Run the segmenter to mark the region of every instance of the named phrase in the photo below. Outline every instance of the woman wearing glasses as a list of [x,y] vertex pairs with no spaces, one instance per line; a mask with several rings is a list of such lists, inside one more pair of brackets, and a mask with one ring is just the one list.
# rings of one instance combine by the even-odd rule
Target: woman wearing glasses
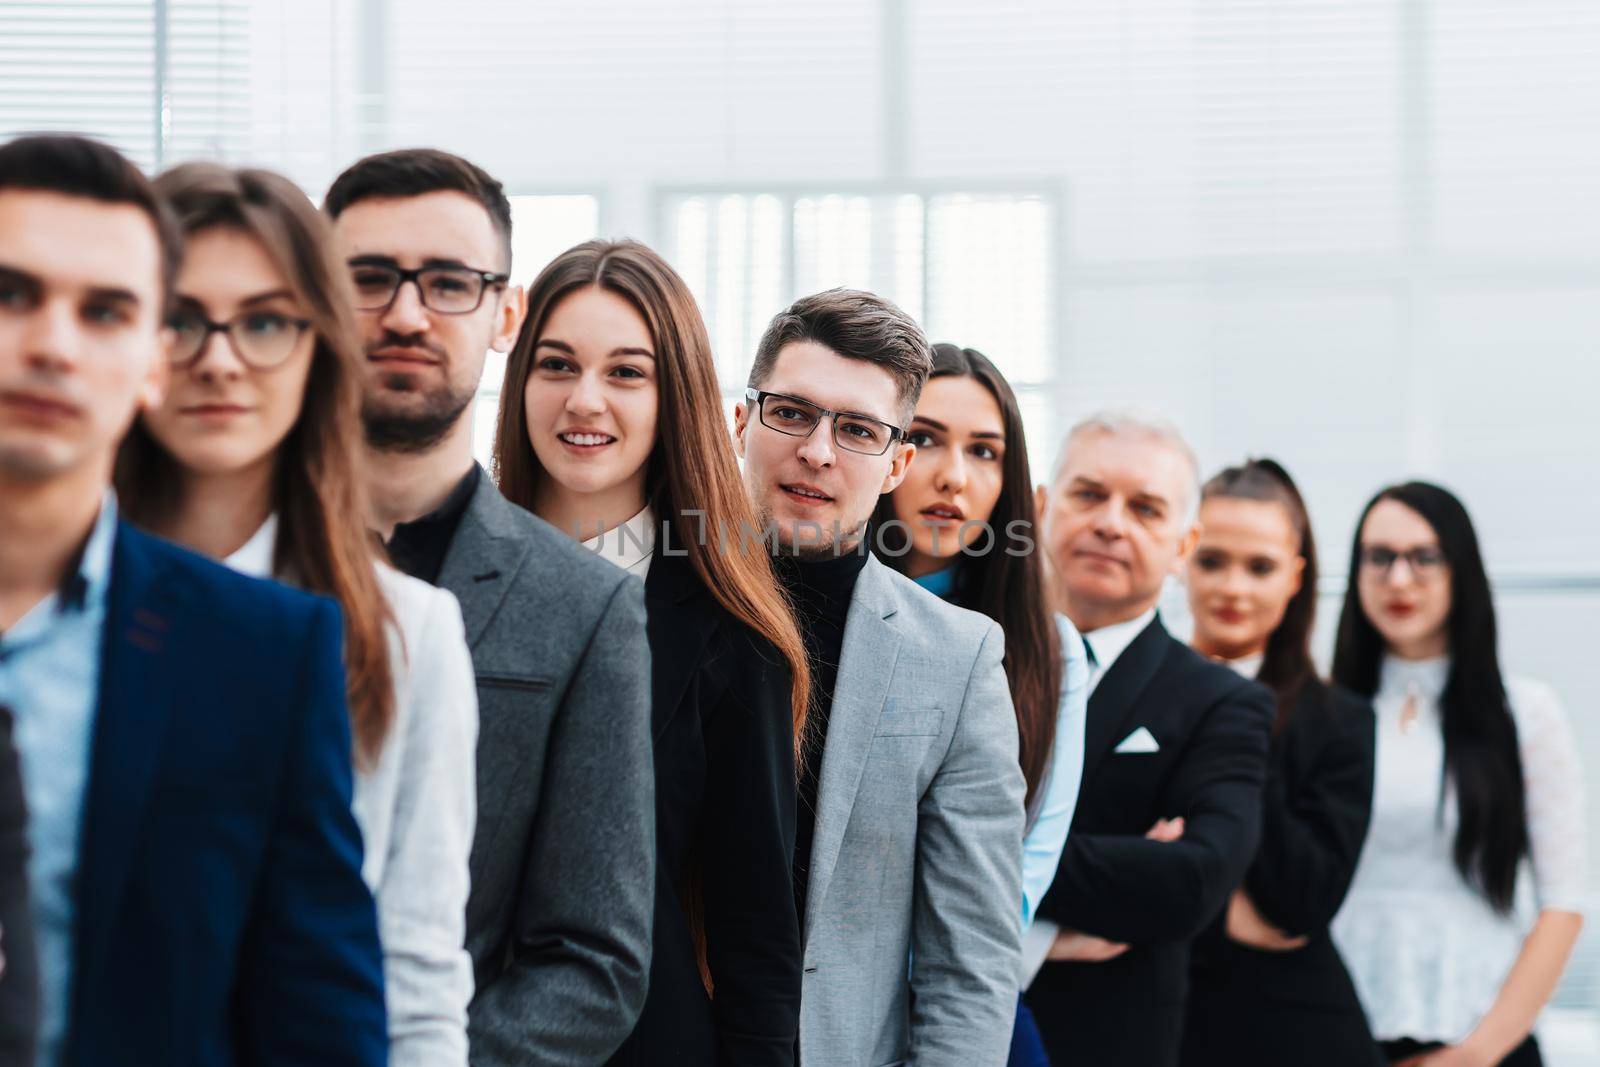
[[1389,1061],[1438,1067],[1532,1066],[1542,1062],[1531,1028],[1555,989],[1580,930],[1586,879],[1582,777],[1570,726],[1554,693],[1539,683],[1502,676],[1490,588],[1473,526],[1458,498],[1436,485],[1414,482],[1383,489],[1368,505],[1358,526],[1334,663],[1335,681],[1374,701],[1377,714],[1377,766],[1371,830],[1348,897],[1332,928]]
[[800,939],[790,874],[795,828],[795,751],[808,703],[808,671],[799,633],[777,584],[736,467],[705,327],[686,285],[656,253],[638,243],[590,241],[572,248],[551,262],[529,288],[527,317],[508,360],[494,450],[495,474],[504,495],[644,580],[651,652],[657,813],[657,899],[648,996],[636,1029],[613,1063],[793,1065],[802,977]]
[[[881,498],[874,520],[874,545],[885,562],[944,599],[988,615],[1002,625],[1006,639],[1004,664],[1016,714],[1028,820],[1023,846],[1022,924],[1027,930],[1036,906],[1053,882],[1075,810],[1084,759],[1089,664],[1082,640],[1070,621],[1047,607],[1041,558],[1037,553],[1008,551],[1010,538],[1035,528],[1035,500],[1020,409],[1012,388],[991,361],[980,352],[944,343],[933,345],[933,369],[919,399],[907,437],[918,452],[899,488]],[[1010,1062],[1015,1067],[1047,1063],[1032,1015],[1019,999]],[[1036,952],[1022,981],[1025,987],[1043,957]]]
[[1318,564],[1314,537],[1304,500],[1285,469],[1264,458],[1226,469],[1203,486],[1199,515],[1201,536],[1186,570],[1195,649],[1272,689],[1277,703],[1258,850],[1245,878],[1224,911],[1193,943],[1190,989],[1181,1061],[1184,1066],[1269,1067],[1376,1067],[1381,1061],[1350,977],[1327,931],[1345,896],[1368,830],[1374,771],[1374,713],[1367,702],[1320,680],[1309,650],[1317,599]]
[[377,898],[393,1065],[467,1064],[465,1025],[473,978],[462,941],[475,803],[474,758],[477,724],[475,685],[458,606],[450,595],[388,568],[361,520],[368,513],[359,465],[361,360],[345,270],[334,255],[326,221],[288,180],[267,172],[189,163],[162,174],[156,185],[178,213],[186,234],[185,256],[175,285],[171,382],[163,406],[134,425],[119,460],[116,489],[129,516],[157,532],[251,574],[276,577],[335,599],[342,607],[356,779],[353,807],[365,844],[363,875]]

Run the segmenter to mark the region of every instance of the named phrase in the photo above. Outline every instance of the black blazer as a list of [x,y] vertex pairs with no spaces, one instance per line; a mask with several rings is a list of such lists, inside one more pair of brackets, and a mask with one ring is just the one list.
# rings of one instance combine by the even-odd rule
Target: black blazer
[[[1188,944],[1223,907],[1256,851],[1273,701],[1266,689],[1199,655],[1169,635],[1158,617],[1126,648],[1100,681],[1089,702],[1084,773],[1076,814],[1054,883],[1040,905],[1039,916],[1060,926],[1132,945],[1121,957],[1102,963],[1046,963],[1026,994],[1052,1062],[1170,1067],[1178,1061],[1188,980]],[[1187,821],[1182,841],[1153,843],[1142,836],[1158,819],[1181,816]],[[1142,726],[1157,740],[1159,752],[1139,753],[1113,751]]]
[[[726,613],[704,586],[686,557],[657,549],[645,583],[651,654],[657,837],[656,908],[648,997],[636,1029],[611,1063],[621,1065],[670,1064],[793,1067],[798,1029],[802,957],[791,877],[796,798],[789,668],[777,649]],[[699,902],[714,993],[708,996],[700,973],[687,914]]]
[[27,820],[24,794],[18,755],[12,744],[12,717],[9,710],[0,708],[0,932],[0,950],[4,957],[4,970],[0,977],[0,1065],[33,1065],[38,1019],[38,975],[29,898]]
[[1311,938],[1305,948],[1285,953],[1255,950],[1228,939],[1222,913],[1194,943],[1188,1016],[1182,1061],[1185,1067],[1297,1064],[1306,1067],[1374,1067],[1382,1063],[1353,985],[1327,930],[1353,878],[1370,819],[1375,759],[1375,717],[1371,705],[1348,692],[1314,680],[1303,688],[1285,728],[1274,738],[1264,797],[1261,843],[1243,884],[1264,918],[1293,935]]

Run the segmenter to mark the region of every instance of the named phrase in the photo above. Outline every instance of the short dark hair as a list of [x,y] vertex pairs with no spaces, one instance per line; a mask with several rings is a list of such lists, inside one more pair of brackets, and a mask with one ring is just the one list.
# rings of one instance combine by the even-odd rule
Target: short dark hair
[[462,192],[480,203],[488,213],[502,244],[506,265],[510,265],[512,220],[510,204],[501,183],[475,164],[454,154],[432,147],[394,150],[367,156],[357,161],[340,174],[331,185],[324,200],[324,210],[335,219],[353,204],[367,199],[412,197],[440,191]]
[[161,258],[161,291],[164,300],[170,297],[182,257],[182,233],[169,207],[156,191],[150,180],[119,151],[101,142],[72,134],[37,134],[17,138],[0,146],[0,190],[15,189],[49,192],[95,200],[109,204],[129,204],[143,211],[150,219],[155,230]]
[[747,384],[758,389],[772,371],[780,351],[789,343],[815,341],[845,358],[872,363],[888,371],[895,380],[902,419],[909,419],[932,368],[932,349],[923,331],[911,317],[889,300],[864,291],[836,288],[799,299],[773,319],[760,339]]

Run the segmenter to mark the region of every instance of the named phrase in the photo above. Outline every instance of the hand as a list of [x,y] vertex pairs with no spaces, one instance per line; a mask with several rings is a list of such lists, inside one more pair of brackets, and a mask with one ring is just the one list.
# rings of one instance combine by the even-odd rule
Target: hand
[[1306,945],[1309,939],[1304,936],[1292,937],[1269,922],[1262,916],[1246,892],[1241,889],[1235,891],[1230,898],[1226,919],[1226,931],[1231,940],[1261,950],[1279,952],[1293,951]]
[[1175,842],[1182,838],[1185,826],[1183,817],[1178,817],[1173,819],[1159,819],[1144,836],[1149,840],[1167,843]]
[[1093,962],[1104,962],[1115,958],[1128,951],[1129,945],[1110,941],[1078,931],[1064,930],[1057,935],[1047,957],[1050,961]]

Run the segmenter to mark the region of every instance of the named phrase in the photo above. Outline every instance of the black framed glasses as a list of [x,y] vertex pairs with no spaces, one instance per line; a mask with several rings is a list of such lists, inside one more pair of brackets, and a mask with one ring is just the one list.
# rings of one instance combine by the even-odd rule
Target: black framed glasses
[[169,317],[169,325],[176,337],[168,358],[174,366],[183,366],[198,358],[213,333],[224,333],[238,357],[252,368],[264,370],[278,366],[292,353],[301,336],[311,325],[308,319],[291,316],[278,311],[254,310],[241,312],[222,322],[214,321],[196,307],[180,307]]
[[356,294],[356,308],[365,311],[381,311],[389,308],[403,283],[410,282],[416,284],[422,305],[435,312],[445,314],[466,314],[478,309],[488,288],[508,282],[510,275],[456,266],[430,266],[414,269],[405,269],[391,263],[358,260],[350,261],[349,267]]
[[1382,545],[1362,545],[1359,556],[1361,569],[1366,575],[1377,578],[1388,578],[1397,562],[1404,561],[1413,575],[1421,579],[1430,579],[1442,573],[1448,565],[1448,560],[1439,548],[1431,546],[1421,546],[1401,551]]
[[786,435],[804,438],[809,436],[824,417],[832,420],[834,443],[843,450],[866,455],[882,455],[896,441],[904,438],[905,430],[866,415],[829,410],[801,398],[749,388],[745,394],[746,400],[757,408],[761,424]]

